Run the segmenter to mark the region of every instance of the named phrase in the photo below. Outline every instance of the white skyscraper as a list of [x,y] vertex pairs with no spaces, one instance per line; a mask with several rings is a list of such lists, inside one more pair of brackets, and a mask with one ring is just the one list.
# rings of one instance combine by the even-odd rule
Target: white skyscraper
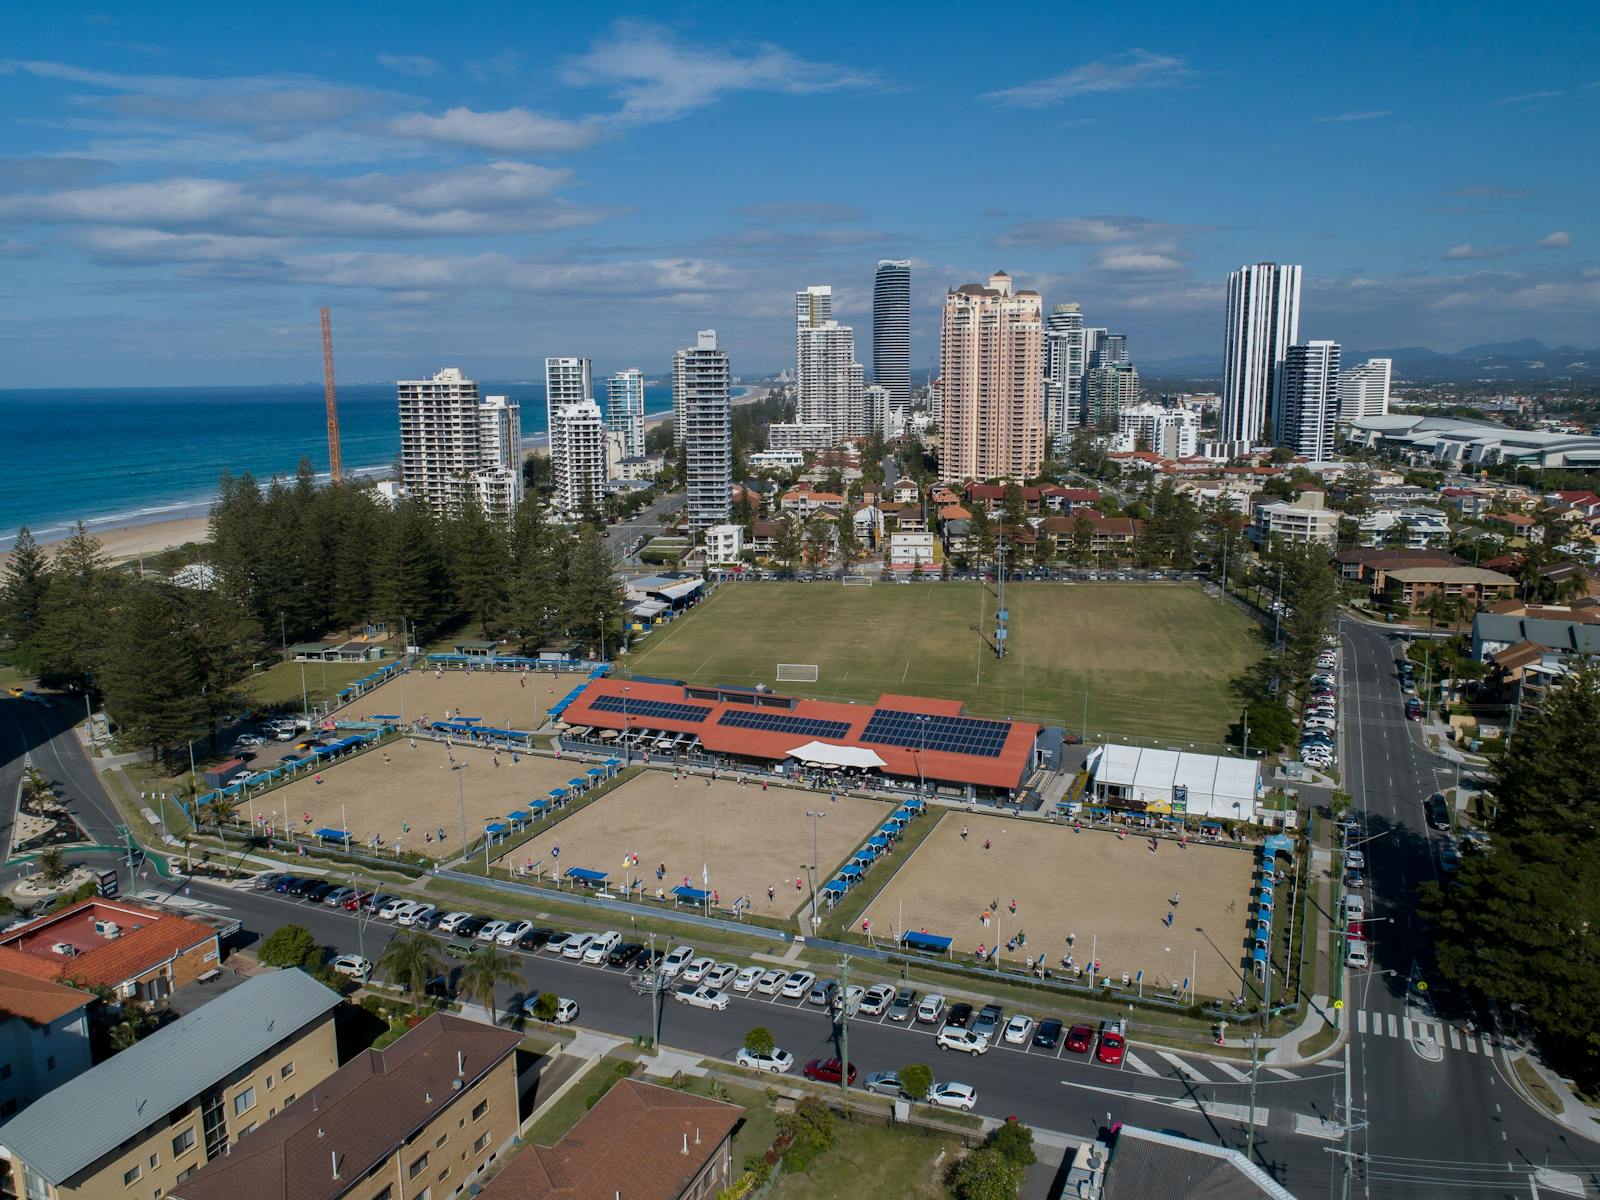
[[1276,427],[1281,422],[1283,397],[1281,371],[1288,348],[1297,342],[1301,286],[1301,266],[1261,263],[1232,272],[1228,279],[1224,376],[1218,431],[1219,442],[1244,445],[1260,441],[1269,418]]
[[1086,366],[1084,325],[1080,306],[1074,303],[1055,304],[1046,322],[1045,335],[1046,352],[1045,393],[1047,436],[1058,450],[1062,447],[1082,421],[1082,383]]
[[644,455],[644,380],[640,369],[631,368],[613,373],[607,380],[607,406],[606,413],[608,429],[621,437],[623,457],[638,457]]
[[796,324],[796,368],[795,393],[797,404],[802,412],[805,401],[805,370],[803,360],[806,348],[801,335],[805,329],[823,324],[832,320],[832,291],[830,285],[811,285],[796,293],[795,302]]
[[1339,406],[1340,345],[1331,341],[1312,341],[1288,347],[1282,370],[1282,417],[1278,424],[1278,442],[1315,461],[1324,461],[1333,455]]
[[862,436],[865,431],[863,367],[855,361],[853,328],[828,320],[820,323],[797,325],[797,422],[804,424],[826,424],[831,427],[833,442]]
[[1338,382],[1339,422],[1345,424],[1357,420],[1388,415],[1392,367],[1392,360],[1387,358],[1373,358],[1360,365],[1341,369]]
[[436,514],[448,514],[470,500],[477,503],[494,519],[508,518],[522,498],[520,407],[499,395],[480,402],[477,384],[454,367],[443,369],[430,379],[397,382],[401,438],[401,482],[408,492],[423,499]]
[[1137,450],[1141,441],[1152,453],[1174,460],[1193,457],[1197,449],[1200,420],[1198,413],[1184,408],[1169,408],[1153,404],[1138,404],[1120,410],[1117,414],[1117,450],[1125,452]]
[[718,348],[715,330],[700,330],[695,347],[678,350],[674,357],[674,411],[680,415],[680,437],[687,484],[686,512],[690,527],[697,530],[729,521],[732,511],[731,374],[728,354]]
[[554,414],[561,408],[593,399],[591,364],[587,358],[547,357],[545,361],[546,386],[547,430],[553,429]]
[[904,413],[894,408],[890,390],[886,387],[876,383],[863,388],[863,435],[874,433],[887,437],[891,436],[892,428],[903,423]]
[[592,400],[560,406],[553,415],[550,436],[552,463],[556,506],[574,515],[592,505],[598,507],[602,501],[607,477],[607,429],[598,404]]

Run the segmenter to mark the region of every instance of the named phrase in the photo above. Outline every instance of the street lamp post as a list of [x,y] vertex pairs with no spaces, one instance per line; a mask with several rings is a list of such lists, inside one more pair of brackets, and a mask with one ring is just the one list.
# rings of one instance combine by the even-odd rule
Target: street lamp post
[[622,690],[623,715],[624,719],[624,737],[625,765],[631,765],[631,744],[629,740],[629,734],[631,733],[630,718],[627,707],[630,690],[629,686],[624,686]]
[[460,774],[469,766],[465,761],[454,765],[452,769],[458,773],[458,799],[462,853],[466,854],[467,839],[464,806],[464,775]]
[[925,764],[926,744],[926,725],[928,718],[924,716],[916,716],[916,720],[919,732],[919,755],[918,759],[919,773],[919,795],[926,792]]
[[827,812],[820,810],[809,810],[804,814],[813,821],[813,853],[809,867],[811,886],[811,928],[813,935],[819,923],[817,905],[817,897],[816,874],[818,862],[818,822],[827,816]]

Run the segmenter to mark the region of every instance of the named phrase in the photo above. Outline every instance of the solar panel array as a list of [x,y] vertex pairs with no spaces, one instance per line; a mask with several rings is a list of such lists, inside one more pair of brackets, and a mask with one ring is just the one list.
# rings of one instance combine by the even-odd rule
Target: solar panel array
[[642,699],[634,699],[613,695],[601,695],[592,700],[590,705],[594,710],[624,714],[629,718],[636,718],[642,721],[653,719],[667,720],[693,724],[703,722],[712,710],[709,706]]
[[879,708],[873,714],[859,740],[863,742],[985,757],[999,757],[1011,728],[1010,722],[974,718],[921,714]]
[[766,711],[737,709],[724,712],[716,724],[722,726],[815,738],[842,738],[849,732],[849,722],[800,717],[791,714]]

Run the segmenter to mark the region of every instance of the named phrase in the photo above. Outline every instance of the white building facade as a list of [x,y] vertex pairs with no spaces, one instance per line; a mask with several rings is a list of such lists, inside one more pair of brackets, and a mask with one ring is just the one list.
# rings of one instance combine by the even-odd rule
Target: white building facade
[[1291,346],[1284,357],[1281,416],[1276,424],[1277,442],[1314,461],[1324,461],[1333,458],[1339,411],[1338,384],[1340,372],[1340,346],[1336,342],[1320,340]]
[[829,320],[797,327],[797,421],[802,424],[827,426],[831,429],[830,444],[863,436],[866,430],[863,368],[855,359],[853,328]]
[[1298,329],[1301,287],[1301,266],[1260,263],[1235,270],[1228,278],[1223,384],[1217,441],[1248,445],[1260,441],[1269,419],[1276,421],[1282,401],[1282,367],[1289,347],[1299,341]]
[[551,431],[551,451],[556,505],[569,514],[576,514],[591,506],[598,508],[602,503],[605,485],[609,477],[608,450],[608,432],[599,407],[593,400],[562,406],[553,415]]
[[587,358],[565,357],[546,357],[545,366],[547,431],[553,427],[554,413],[568,405],[582,403],[593,399],[591,364]]
[[1392,360],[1387,358],[1373,358],[1357,366],[1342,367],[1338,383],[1338,423],[1347,426],[1353,421],[1388,415],[1392,374]]
[[479,401],[478,384],[453,367],[443,369],[430,379],[396,382],[401,433],[401,483],[406,493],[423,499],[436,514],[446,515],[468,502],[476,503],[494,520],[508,519],[522,499],[520,406],[500,395]]
[[700,330],[694,347],[679,350],[674,357],[674,411],[682,414],[680,439],[687,485],[686,513],[690,527],[697,530],[728,522],[732,509],[731,370],[727,353],[719,348],[715,330]]
[[638,457],[644,455],[644,413],[645,403],[643,374],[638,368],[631,368],[613,373],[607,380],[607,395],[606,418],[608,428],[621,437],[623,457]]
[[903,417],[910,409],[910,325],[911,309],[910,260],[881,260],[876,266],[873,305],[873,382],[885,390],[887,397],[887,409]]
[[1117,412],[1117,452],[1129,452],[1138,449],[1141,441],[1153,453],[1172,459],[1191,458],[1197,453],[1200,419],[1198,413],[1182,408],[1168,408],[1153,404],[1137,404]]
[[1045,399],[1047,432],[1058,452],[1064,448],[1074,430],[1082,424],[1083,404],[1082,386],[1086,365],[1084,322],[1080,306],[1074,303],[1054,304],[1045,325]]
[[742,525],[728,523],[707,527],[705,534],[706,562],[711,565],[731,564],[739,562],[744,548],[744,530]]

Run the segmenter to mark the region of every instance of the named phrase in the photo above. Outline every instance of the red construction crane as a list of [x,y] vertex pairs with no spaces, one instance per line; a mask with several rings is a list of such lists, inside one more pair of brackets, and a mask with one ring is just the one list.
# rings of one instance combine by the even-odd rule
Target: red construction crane
[[330,309],[325,306],[320,309],[324,364],[326,420],[331,480],[335,483],[342,482],[342,470],[340,436],[337,408],[331,334]]

